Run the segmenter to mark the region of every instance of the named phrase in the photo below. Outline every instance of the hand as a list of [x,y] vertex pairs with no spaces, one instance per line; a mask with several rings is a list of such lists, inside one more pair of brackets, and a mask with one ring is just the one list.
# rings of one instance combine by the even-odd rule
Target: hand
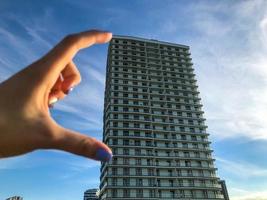
[[112,38],[112,34],[107,32],[93,31],[89,31],[67,36],[48,53],[43,57],[2,83],[0,85],[0,158],[5,157],[19,155],[39,149],[58,149],[97,160],[108,161],[112,156],[111,150],[103,143],[95,139],[64,128],[57,124],[50,116],[49,107],[58,100],[62,99],[76,85],[81,81],[79,72],[72,60],[75,55],[79,50],[95,44],[107,43]]

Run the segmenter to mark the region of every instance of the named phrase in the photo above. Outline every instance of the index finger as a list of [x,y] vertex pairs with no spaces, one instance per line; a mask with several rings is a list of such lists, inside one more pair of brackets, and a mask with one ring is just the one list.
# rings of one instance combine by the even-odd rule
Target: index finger
[[91,46],[95,44],[99,44],[108,42],[112,38],[112,34],[113,33],[100,31],[92,30],[90,31],[89,31],[73,34],[67,36],[59,43],[46,55],[42,58],[45,62],[45,71],[51,75],[55,74],[57,76],[64,68],[73,58],[77,52],[81,49]]

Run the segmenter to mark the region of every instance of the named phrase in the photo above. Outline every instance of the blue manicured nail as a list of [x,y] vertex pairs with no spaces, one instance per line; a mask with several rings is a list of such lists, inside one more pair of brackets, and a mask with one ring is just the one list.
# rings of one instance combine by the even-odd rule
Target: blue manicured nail
[[99,148],[96,152],[96,159],[101,161],[105,162],[109,161],[112,157],[112,154],[108,152],[108,151],[102,148]]

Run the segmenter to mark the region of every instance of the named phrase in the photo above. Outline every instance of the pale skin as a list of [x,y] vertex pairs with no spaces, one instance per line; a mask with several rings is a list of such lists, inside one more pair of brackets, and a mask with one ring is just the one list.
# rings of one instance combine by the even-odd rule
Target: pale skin
[[94,45],[108,42],[112,37],[112,33],[97,31],[87,31],[81,33],[73,34],[66,37],[44,56],[0,84],[0,158],[21,155],[39,149],[56,149],[65,151],[97,160],[100,160],[96,154],[98,149],[100,149],[111,154],[111,150],[103,143],[93,138],[62,127],[53,120],[50,114],[50,106],[57,100],[63,99],[72,88],[79,84],[81,80],[81,76],[78,69],[74,64],[73,59],[76,53],[81,49]]

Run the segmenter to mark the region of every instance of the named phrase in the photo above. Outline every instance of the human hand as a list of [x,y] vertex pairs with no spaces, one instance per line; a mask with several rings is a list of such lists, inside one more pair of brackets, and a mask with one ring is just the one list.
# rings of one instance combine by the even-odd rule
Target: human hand
[[97,160],[106,161],[110,160],[112,156],[111,150],[103,143],[95,139],[67,129],[57,124],[50,116],[49,107],[58,100],[63,99],[73,87],[77,85],[81,80],[79,72],[72,60],[75,55],[79,50],[95,44],[107,43],[112,37],[112,33],[97,31],[88,31],[67,36],[49,52],[43,57],[14,75],[12,77],[0,84],[0,158],[24,154],[39,149],[58,149]]

